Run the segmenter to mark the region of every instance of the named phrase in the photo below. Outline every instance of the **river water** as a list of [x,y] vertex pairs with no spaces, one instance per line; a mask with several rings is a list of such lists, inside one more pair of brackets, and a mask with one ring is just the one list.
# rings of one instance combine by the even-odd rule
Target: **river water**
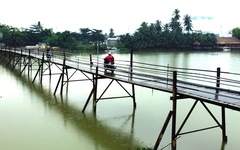
[[[64,89],[63,96],[61,97],[58,90],[56,96],[53,95],[59,75],[53,76],[50,83],[49,77],[43,77],[43,86],[40,85],[38,79],[32,84],[32,78],[28,79],[26,73],[20,77],[18,71],[11,71],[9,66],[1,65],[0,70],[0,143],[1,150],[77,150],[81,149],[94,150],[120,150],[135,149],[139,147],[153,147],[160,131],[168,114],[172,107],[170,99],[171,94],[136,86],[135,91],[136,95],[137,109],[133,109],[132,98],[99,101],[97,105],[97,113],[93,113],[91,100],[84,114],[80,112],[83,108],[92,87],[92,83],[88,81],[76,82],[70,83],[67,89]],[[220,66],[222,71],[236,72],[240,74],[240,52],[234,52],[226,53],[222,52],[135,52],[133,57],[135,61],[180,67],[215,70]],[[226,109],[226,124],[228,140],[227,144],[222,144],[222,133],[220,128],[213,129],[180,136],[177,141],[177,149],[182,150],[218,150],[222,149],[229,150],[239,149],[240,130],[239,126],[240,112]],[[198,104],[191,116],[184,127],[182,131],[189,131],[217,125],[202,105]],[[189,99],[178,102],[177,123],[177,127],[181,123],[191,107],[194,101]],[[171,122],[164,135],[159,148],[172,149],[168,145],[171,141]],[[123,90],[117,83],[113,83],[112,87],[106,94],[114,96],[124,94]],[[214,115],[221,123],[221,110],[219,106],[207,105]],[[130,54],[126,53],[114,54],[116,60],[130,60]],[[99,81],[98,86],[104,86],[104,81]],[[127,89],[131,86],[124,84]],[[103,58],[103,53],[98,57]]]

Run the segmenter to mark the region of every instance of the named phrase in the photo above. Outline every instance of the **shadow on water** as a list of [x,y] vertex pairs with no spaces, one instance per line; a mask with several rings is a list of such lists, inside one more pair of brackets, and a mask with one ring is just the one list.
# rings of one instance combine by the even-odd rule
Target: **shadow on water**
[[99,146],[109,149],[135,149],[141,145],[140,142],[134,139],[133,126],[134,128],[134,121],[135,109],[133,109],[133,113],[128,115],[129,116],[124,116],[125,120],[122,125],[125,125],[131,121],[131,133],[127,133],[118,129],[109,126],[105,124],[102,121],[98,120],[97,116],[92,110],[92,113],[90,112],[81,113],[81,110],[75,108],[68,105],[68,99],[61,96],[54,96],[50,88],[46,88],[42,87],[39,83],[32,84],[31,80],[25,75],[19,76],[19,71],[15,70],[11,70],[17,79],[21,81],[26,88],[33,89],[34,93],[41,99],[45,106],[52,110],[57,111],[62,117],[63,121],[65,125],[70,124],[74,126],[81,135],[84,131],[84,135],[88,135],[85,137],[92,140],[97,150]]

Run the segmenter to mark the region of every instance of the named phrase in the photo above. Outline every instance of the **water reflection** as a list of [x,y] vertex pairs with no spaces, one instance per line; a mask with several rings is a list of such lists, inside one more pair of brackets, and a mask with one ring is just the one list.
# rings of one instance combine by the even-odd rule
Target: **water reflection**
[[[59,96],[54,96],[50,88],[45,88],[38,84],[31,84],[30,80],[24,77],[18,77],[18,80],[21,80],[24,86],[27,88],[33,89],[36,94],[37,94],[44,104],[45,108],[57,111],[58,114],[61,114],[63,120],[66,128],[70,125],[75,127],[80,134],[84,134],[88,138],[94,143],[96,149],[102,148],[107,149],[120,149],[118,150],[133,148],[141,144],[134,139],[134,123],[135,109],[133,109],[133,113],[126,116],[122,116],[122,118],[125,118],[121,126],[127,125],[131,121],[131,132],[129,133],[124,132],[118,129],[114,129],[98,119],[96,114],[87,112],[87,113],[82,114],[80,109],[75,108],[70,106],[68,103],[69,100],[67,94],[65,97]],[[15,75],[18,75],[18,72],[14,72]]]

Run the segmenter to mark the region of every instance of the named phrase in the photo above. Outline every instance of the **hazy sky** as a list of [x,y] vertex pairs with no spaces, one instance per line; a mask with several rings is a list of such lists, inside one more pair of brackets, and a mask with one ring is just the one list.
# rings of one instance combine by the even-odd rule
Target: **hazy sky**
[[28,28],[39,21],[43,24],[44,28],[53,28],[53,32],[68,30],[74,32],[78,32],[80,28],[94,28],[103,30],[103,33],[109,33],[110,28],[114,28],[115,35],[119,34],[132,33],[138,28],[142,22],[155,23],[158,19],[163,23],[161,24],[169,23],[175,9],[180,9],[181,22],[184,15],[188,14],[192,17],[193,29],[216,33],[222,36],[230,36],[226,34],[232,29],[236,27],[240,27],[239,14],[239,0],[229,0],[225,1],[221,0],[203,0],[199,1],[193,0],[4,0],[0,2],[0,23],[10,25],[14,27],[22,28],[20,27]]

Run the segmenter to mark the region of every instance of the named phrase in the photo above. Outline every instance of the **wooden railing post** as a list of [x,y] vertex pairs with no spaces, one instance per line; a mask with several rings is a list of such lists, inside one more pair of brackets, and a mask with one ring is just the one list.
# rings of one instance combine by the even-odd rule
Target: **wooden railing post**
[[217,68],[217,72],[216,85],[216,94],[220,93],[219,92],[219,89],[218,89],[220,86],[220,73],[221,71],[219,67]]
[[133,50],[131,49],[130,62],[130,78],[132,81],[133,69]]
[[219,66],[217,69],[217,78],[216,87],[220,87],[220,71],[221,73]]
[[94,66],[93,65],[92,58],[92,54],[90,54],[90,67]]

